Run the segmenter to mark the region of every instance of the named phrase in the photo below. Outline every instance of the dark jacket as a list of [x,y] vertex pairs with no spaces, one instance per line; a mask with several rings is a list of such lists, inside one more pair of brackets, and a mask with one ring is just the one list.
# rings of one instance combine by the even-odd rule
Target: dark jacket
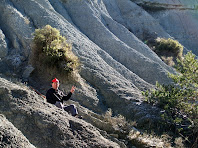
[[55,104],[57,100],[58,101],[59,101],[63,103],[63,100],[67,101],[68,100],[69,100],[72,94],[71,92],[67,95],[65,95],[62,91],[58,89],[57,92],[55,89],[51,88],[47,91],[46,96],[47,102],[52,103],[50,104]]

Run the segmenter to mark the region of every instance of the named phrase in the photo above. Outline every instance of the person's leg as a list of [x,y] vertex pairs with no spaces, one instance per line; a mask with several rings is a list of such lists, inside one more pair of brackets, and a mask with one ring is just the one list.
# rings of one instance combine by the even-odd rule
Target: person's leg
[[62,103],[58,101],[56,101],[55,106],[59,108],[63,109],[63,107],[64,107]]
[[72,104],[68,106],[64,106],[64,110],[71,113],[73,115],[71,116],[76,116],[78,113],[75,105],[73,104]]

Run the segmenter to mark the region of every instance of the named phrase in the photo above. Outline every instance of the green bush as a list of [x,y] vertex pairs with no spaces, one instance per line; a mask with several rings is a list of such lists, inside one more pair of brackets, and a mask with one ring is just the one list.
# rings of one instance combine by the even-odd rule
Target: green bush
[[156,83],[156,88],[155,90],[143,92],[144,93],[142,94],[146,96],[146,101],[153,104],[157,105],[165,111],[162,115],[164,121],[163,125],[164,124],[174,125],[174,129],[176,129],[176,132],[183,135],[184,137],[195,144],[198,139],[198,83],[198,62],[196,58],[195,60],[195,55],[190,52],[184,56],[184,59],[180,60],[181,59],[177,59],[177,64],[175,67],[178,72],[178,74],[169,74],[169,77],[173,79],[174,84],[168,85],[161,85],[158,83]]
[[59,30],[55,29],[57,28],[53,28],[49,25],[46,25],[46,26],[40,29],[36,29],[33,35],[34,35],[33,43],[34,43],[33,51],[34,55],[34,61],[37,62],[41,63],[49,67],[56,68],[61,72],[69,72],[73,71],[77,69],[79,65],[79,61],[77,56],[74,55],[71,49],[73,49],[72,48],[71,44],[68,43],[65,37],[61,36]]
[[172,52],[177,58],[181,59],[183,51],[183,46],[177,41],[170,38],[167,39],[163,38],[158,38],[156,39],[156,43],[155,50],[158,52],[164,52],[164,51],[168,52]]

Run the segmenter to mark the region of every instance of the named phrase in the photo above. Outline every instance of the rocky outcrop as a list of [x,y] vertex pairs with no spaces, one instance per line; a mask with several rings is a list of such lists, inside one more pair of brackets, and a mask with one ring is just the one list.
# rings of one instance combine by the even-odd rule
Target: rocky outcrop
[[[59,14],[54,10],[58,9],[56,4],[54,7],[50,3],[51,1],[47,2],[37,1],[19,1],[11,0],[12,4],[4,2],[0,4],[4,13],[1,16],[3,30],[7,33],[7,38],[10,39],[14,50],[18,50],[22,53],[28,53],[28,51],[23,51],[22,49],[28,50],[29,38],[35,27],[42,27],[47,24],[57,28],[73,43],[73,49],[78,55],[85,66],[86,71],[92,67],[98,66],[98,68],[104,68],[94,62],[94,59],[102,64],[103,63],[107,63],[106,70],[108,66],[112,67],[114,64],[109,65],[109,63],[116,63],[109,58],[111,57],[123,66],[136,74],[146,81],[155,84],[156,80],[163,82],[168,81],[166,74],[170,69],[153,52],[124,27],[116,23],[108,14],[108,12],[102,14],[101,9],[105,9],[105,5],[101,8],[97,7],[97,3],[84,1],[67,1],[62,4],[66,9]],[[17,20],[20,27],[22,28],[13,27],[14,20]],[[69,17],[62,17],[66,15],[65,11],[67,11],[71,19],[65,20]],[[87,57],[92,61],[88,65],[85,61]],[[129,46],[127,40],[132,40],[134,43]],[[7,16],[12,10],[14,15]],[[68,23],[72,20],[75,25]],[[89,39],[85,37],[82,33],[83,33],[89,37]],[[5,16],[10,19],[4,20]],[[91,15],[95,12],[98,15]],[[121,28],[119,33],[117,28]],[[110,56],[107,61],[107,55]],[[79,32],[78,28],[83,32]],[[111,25],[108,30],[108,25]],[[119,35],[116,36],[116,31]],[[128,36],[124,37],[126,33]],[[106,55],[99,55],[105,53]],[[90,38],[93,42],[89,41]],[[149,54],[145,53],[146,50]],[[72,10],[76,10],[73,13]],[[85,58],[84,54],[86,54],[86,58]],[[87,17],[80,17],[85,16]]]
[[152,15],[152,16],[156,21],[160,23],[160,24],[166,32],[177,40],[183,45],[197,55],[198,54],[197,49],[198,44],[197,40],[198,34],[198,27],[197,15],[198,17],[197,10],[198,2],[194,0],[187,0],[189,1],[183,0],[178,0],[174,1],[170,0],[159,0],[161,1],[155,0],[136,0],[135,2],[139,5],[143,7],[148,13]]
[[[172,70],[164,64],[152,51],[139,40],[130,32],[123,26],[112,19],[108,12],[102,10],[106,8],[103,2],[99,3],[94,2],[94,1],[90,3],[84,2],[67,1],[64,4],[70,16],[73,21],[82,32],[86,35],[95,43],[117,61],[136,74],[148,82],[155,84],[155,80],[150,79],[153,74],[154,69],[164,69],[165,71],[159,74],[156,73],[156,79],[162,79],[166,77],[166,71]],[[162,78],[157,78],[160,74]],[[168,79],[164,80],[161,81],[168,81]],[[104,61],[108,63],[111,61]],[[101,4],[101,7],[97,6]],[[83,7],[83,10],[79,9]],[[91,15],[95,13],[97,15]],[[87,17],[81,17],[85,15]],[[127,6],[127,1],[125,2]]]
[[19,12],[11,3],[7,1],[1,0],[1,6],[0,4],[1,13],[0,17],[1,25],[0,25],[6,37],[9,41],[12,49],[13,54],[21,54],[27,57],[28,56],[30,52],[30,48],[31,34],[33,32],[33,28],[31,28],[30,22],[27,17],[22,14],[22,12]]
[[[73,43],[73,50],[80,59],[82,64],[81,68],[80,75],[89,85],[85,84],[90,88],[86,88],[82,85],[79,89],[80,94],[77,93],[74,97],[83,105],[95,111],[98,110],[102,110],[101,104],[107,108],[112,108],[115,112],[123,114],[129,117],[134,117],[134,114],[131,114],[131,109],[138,110],[142,109],[140,105],[143,99],[141,91],[153,87],[150,83],[155,84],[156,81],[169,84],[170,80],[167,76],[167,72],[173,72],[173,70],[162,62],[156,54],[123,25],[113,19],[106,8],[106,5],[109,6],[107,1],[102,1],[98,4],[94,1],[69,0],[65,1],[38,1],[10,0],[8,1],[3,1],[0,5],[4,13],[1,14],[0,18],[3,23],[1,24],[6,36],[10,41],[10,44],[14,49],[10,52],[13,53],[18,50],[21,52],[14,54],[10,54],[7,59],[11,63],[15,64],[16,72],[21,70],[25,74],[24,64],[27,60],[25,52],[29,48],[24,48],[29,46],[29,37],[34,30],[34,29],[42,27],[48,24],[60,30],[61,34],[65,35],[68,40]],[[42,79],[49,82],[54,75],[49,77],[45,70],[42,71],[47,74]],[[22,29],[18,29],[11,24],[18,19],[18,23]],[[124,1],[128,4],[136,5],[129,1]],[[123,5],[120,1],[119,5],[121,10]],[[15,41],[16,41],[21,46],[16,46]],[[8,17],[7,21],[3,20],[4,17]],[[119,2],[113,1],[116,6]],[[22,67],[20,69],[19,66],[21,62]],[[7,14],[11,12],[12,16]],[[40,84],[39,87],[44,85]],[[8,22],[13,20],[13,22]]]
[[0,115],[0,147],[4,148],[7,147],[5,148],[11,147],[9,148],[14,147],[22,147],[35,148],[35,146],[33,146],[23,134],[10,122],[1,114]]
[[0,31],[0,58],[5,58],[7,56],[8,50],[7,44],[5,40],[5,36],[2,31],[1,29]]
[[[186,47],[193,50],[196,54],[197,40],[197,15],[196,10],[197,2],[192,0],[180,0],[176,1],[168,0],[127,0],[99,0],[101,1],[90,0],[0,0],[0,72],[7,76],[19,78],[27,82],[35,87],[44,94],[50,86],[49,83],[52,78],[57,77],[57,73],[48,69],[44,69],[38,70],[30,65],[32,34],[37,28],[41,28],[48,24],[60,30],[61,35],[64,35],[72,45],[72,50],[79,58],[81,62],[81,68],[75,84],[77,89],[72,99],[81,105],[97,113],[103,113],[110,107],[115,114],[121,114],[129,119],[136,120],[140,126],[150,125],[158,120],[159,110],[144,103],[144,98],[141,93],[141,91],[152,88],[156,81],[167,84],[172,82],[167,75],[168,72],[174,73],[175,71],[164,63],[145,43],[146,40],[153,40],[158,37],[172,37],[178,40]],[[74,119],[67,114],[60,111],[55,111],[53,107],[41,101],[42,99],[25,90],[13,85],[2,79],[0,113],[4,114],[9,121],[23,133],[34,146],[39,147],[52,147],[58,144],[56,141],[49,142],[52,138],[57,137],[61,148],[67,145],[78,146],[104,146],[117,145],[111,141],[105,139],[106,143],[99,141],[104,139],[96,129],[92,126],[79,120]],[[73,82],[67,82],[65,77],[60,77],[61,85],[65,90],[70,89]],[[38,130],[35,135],[31,135],[34,129]],[[94,143],[95,138],[99,139],[98,144]],[[95,134],[88,131],[94,128]],[[92,137],[90,141],[86,141],[88,136]],[[50,108],[50,112],[45,110],[46,107]],[[41,75],[36,74],[39,70]],[[51,120],[49,124],[46,119]],[[27,126],[26,122],[32,126]],[[43,135],[41,138],[37,135]],[[7,85],[12,85],[12,88]]]
[[[14,125],[11,125],[5,118],[0,118],[4,122],[0,124],[1,133],[8,134],[12,132],[12,129],[9,129],[11,126],[14,130],[14,126],[22,132],[24,136],[28,138],[27,140],[22,136],[15,143],[14,140],[13,135],[10,136],[11,140],[7,139],[11,145],[23,145],[28,147],[28,143],[31,146],[28,142],[29,140],[34,146],[42,148],[45,147],[51,148],[58,147],[119,147],[119,145],[103,137],[100,133],[95,127],[88,123],[80,119],[73,117],[66,112],[61,110],[54,106],[45,102],[42,97],[38,96],[35,92],[30,91],[27,87],[23,86],[23,88],[4,79],[0,78],[0,114],[4,114],[9,121]],[[2,139],[2,137],[0,137],[3,146],[6,141],[4,134]],[[15,129],[16,133],[16,140],[18,135],[20,136],[21,133]],[[8,124],[2,124],[6,122]],[[17,143],[21,141],[22,143]]]

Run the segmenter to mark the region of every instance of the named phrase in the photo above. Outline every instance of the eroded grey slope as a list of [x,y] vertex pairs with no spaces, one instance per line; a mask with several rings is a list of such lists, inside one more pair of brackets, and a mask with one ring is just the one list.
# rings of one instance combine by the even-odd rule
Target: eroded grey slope
[[[79,99],[79,102],[93,110],[97,108],[97,103],[100,102],[100,97],[104,98],[105,105],[120,113],[127,115],[125,116],[133,117],[134,115],[129,112],[135,108],[142,107],[135,103],[138,101],[142,102],[141,90],[144,90],[152,87],[151,83],[153,84],[157,81],[164,83],[168,83],[167,72],[172,70],[160,60],[155,53],[151,51],[148,47],[133,34],[127,30],[125,26],[120,23],[113,20],[109,14],[103,1],[98,2],[94,1],[69,0],[65,1],[56,1],[52,0],[48,1],[38,0],[40,1],[32,0],[28,1],[20,0],[2,0],[0,7],[3,12],[0,15],[1,23],[0,25],[9,43],[10,49],[10,53],[6,59],[13,60],[12,64],[19,64],[14,66],[15,70],[20,63],[24,63],[28,56],[29,47],[31,34],[33,33],[36,28],[40,28],[48,24],[60,30],[61,34],[65,35],[68,40],[73,43],[73,50],[79,57],[82,63],[80,75],[95,89],[97,93],[89,94],[89,97],[85,97],[87,92],[83,91],[85,98],[89,98],[85,101],[91,103],[84,103],[83,99]],[[21,27],[17,28],[17,23]],[[3,20],[6,16],[7,20]],[[80,98],[84,98],[82,94]],[[91,102],[94,102],[92,106]]]
[[[155,84],[156,80],[162,81],[164,82],[168,81],[166,74],[167,70],[171,70],[157,57],[157,55],[151,51],[147,46],[142,47],[142,42],[133,36],[131,32],[127,31],[127,29],[123,26],[114,21],[110,16],[103,11],[101,12],[105,7],[102,2],[98,4],[94,1],[89,3],[85,1],[80,2],[72,1],[68,1],[64,4],[67,10],[73,21],[83,33],[87,35],[90,39],[111,56],[130,70],[148,82]],[[126,44],[128,41],[126,40],[132,40],[135,45],[131,44],[132,48]],[[141,48],[145,48],[145,52],[150,50],[149,55],[143,52],[141,52]],[[145,56],[141,53],[143,53],[148,56]],[[157,79],[152,79],[155,77]],[[117,34],[117,36],[114,35]]]
[[[146,45],[141,40],[148,35],[155,37],[172,37],[167,33],[171,33],[165,23],[164,29],[156,19],[162,21],[157,17],[164,16],[164,13],[156,15],[154,13],[155,18],[139,6],[129,0],[103,0],[99,1],[91,0],[0,0],[0,30],[0,43],[2,43],[0,47],[0,58],[0,71],[12,74],[12,70],[18,72],[23,72],[28,62],[31,51],[30,46],[32,39],[32,34],[36,28],[40,28],[48,24],[60,30],[61,34],[65,36],[73,45],[73,50],[80,59],[82,65],[80,75],[83,82],[76,95],[76,101],[88,108],[94,111],[102,110],[99,105],[102,97],[104,102],[103,105],[107,108],[111,108],[114,112],[122,114],[132,119],[136,119],[141,126],[152,120],[158,120],[157,116],[151,116],[155,110],[142,102],[143,98],[140,91],[153,87],[156,81],[169,84],[170,80],[167,76],[167,72],[173,72],[173,70],[161,61],[159,57]],[[14,89],[12,92],[9,88],[3,87],[1,96],[1,100],[8,105],[17,107],[10,111],[0,104],[1,110],[17,127],[22,128],[20,124],[25,121],[19,121],[20,116],[23,116],[24,111],[20,106],[24,107],[22,102],[20,102],[20,93],[28,97],[29,93],[23,90]],[[38,109],[42,106],[38,105],[34,110],[30,110],[34,103],[24,110],[28,115],[28,119],[34,116],[37,125],[45,126],[37,121],[45,122],[46,116],[51,116],[50,120],[60,117],[54,117],[50,113]],[[38,145],[44,146],[44,142],[49,142],[47,136],[43,136],[43,143],[39,143],[36,138],[32,140]],[[57,124],[64,124],[68,127],[71,123],[75,125],[80,123],[73,123],[73,118],[70,122],[66,119]],[[89,142],[85,143],[77,139],[81,146],[92,145]],[[62,139],[61,146],[64,145],[68,135]],[[54,128],[56,124],[54,123],[49,125]],[[77,144],[71,141],[67,144]],[[2,97],[6,97],[11,103]],[[97,133],[95,137],[101,137]],[[109,145],[113,143],[106,141]],[[81,124],[77,127],[84,127]],[[19,113],[19,117],[14,116]],[[46,134],[52,136],[50,132]],[[67,131],[66,127],[62,128]],[[15,115],[14,111],[18,111]],[[30,133],[25,134],[30,136]],[[104,143],[98,142],[102,145]]]
[[197,50],[198,44],[197,40],[198,34],[198,20],[197,22],[198,15],[197,11],[198,1],[194,0],[187,0],[189,1],[183,0],[174,0],[176,1],[168,0],[159,0],[161,1],[155,0],[136,0],[137,4],[141,5],[146,8],[147,8],[147,11],[151,14],[153,18],[158,21],[165,31],[177,40],[188,49],[193,51],[196,55],[198,54]]
[[[0,135],[2,130],[5,136],[7,131],[9,133],[15,130],[17,135],[10,134],[10,142],[11,143],[6,146],[11,147],[33,147],[28,141],[29,141],[37,147],[43,148],[44,147],[53,148],[57,147],[61,148],[66,147],[75,147],[73,148],[82,147],[115,147],[119,147],[119,145],[103,137],[100,133],[95,127],[88,123],[84,121],[74,117],[70,115],[66,112],[58,109],[53,105],[46,103],[41,96],[38,96],[35,92],[31,91],[26,87],[22,85],[21,86],[14,84],[10,82],[5,79],[0,78],[0,114],[4,114],[9,121],[13,124],[12,126],[11,123],[4,124],[2,123],[6,123],[6,120],[0,118],[0,126]],[[21,133],[22,132],[28,139],[24,138]],[[18,129],[22,131],[20,132],[14,128],[13,125]],[[0,136],[0,140],[4,143]]]
[[25,136],[10,122],[1,114],[0,115],[0,147],[5,148],[18,147],[22,147],[35,148],[35,146],[33,146]]

